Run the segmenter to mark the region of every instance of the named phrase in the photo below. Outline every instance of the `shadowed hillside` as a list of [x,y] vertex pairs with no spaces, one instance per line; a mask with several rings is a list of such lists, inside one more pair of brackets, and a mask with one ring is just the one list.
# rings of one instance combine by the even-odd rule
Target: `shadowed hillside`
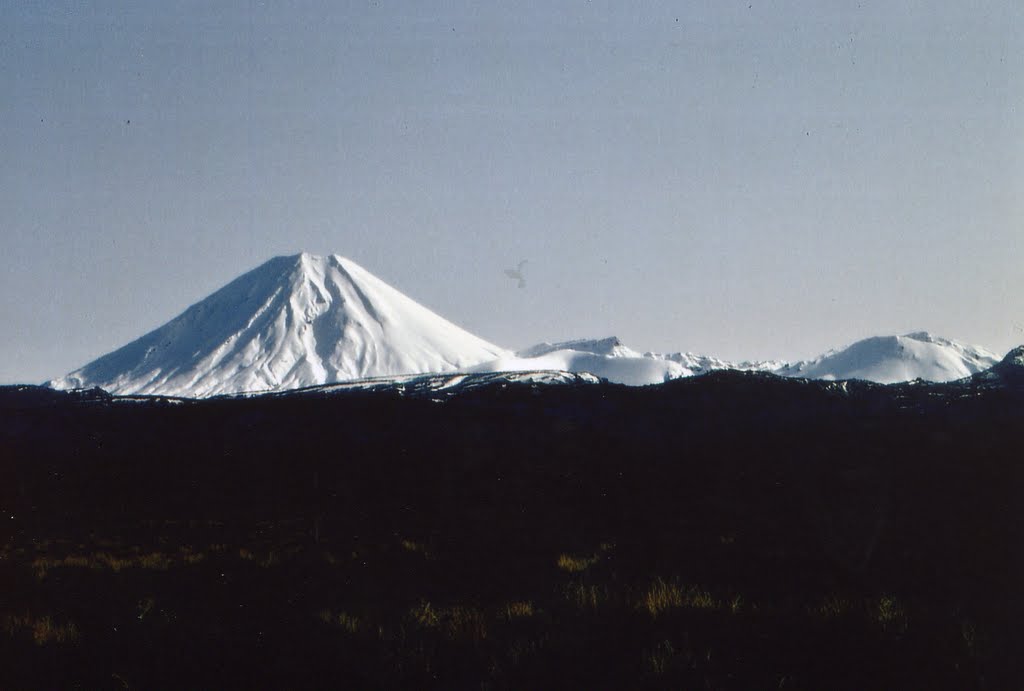
[[445,398],[356,391],[197,401],[110,398],[101,392],[63,394],[29,387],[0,389],[0,507],[3,511],[0,618],[0,686],[14,688],[352,687],[411,688],[1021,689],[1024,527],[1020,390],[988,380],[941,386],[806,382],[738,372],[720,372],[658,386],[492,384]]

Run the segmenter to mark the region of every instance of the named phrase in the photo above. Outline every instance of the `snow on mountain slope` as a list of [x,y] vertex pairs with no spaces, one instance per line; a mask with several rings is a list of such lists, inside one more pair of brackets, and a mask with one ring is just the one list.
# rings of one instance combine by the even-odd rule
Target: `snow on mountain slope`
[[[422,374],[367,379],[321,385],[294,391],[273,392],[272,396],[289,395],[314,396],[351,391],[374,392],[393,391],[403,396],[438,400],[449,398],[492,385],[562,386],[599,384],[601,379],[588,373],[572,373],[565,371],[524,371],[520,372],[501,372]],[[257,394],[238,394],[243,397]]]
[[986,385],[1007,385],[1018,387],[1024,384],[1024,344],[1010,350],[999,363],[994,365],[989,369],[973,376],[973,380]]
[[663,382],[690,374],[677,363],[642,357],[618,357],[568,349],[560,349],[532,357],[506,356],[469,368],[473,372],[527,372],[543,370],[558,370],[575,373],[589,373],[616,383],[638,386]]
[[893,383],[918,379],[937,382],[950,381],[963,378],[987,369],[999,362],[998,356],[982,348],[962,344],[922,332],[904,335],[867,338],[841,350],[830,352],[816,359],[784,365],[771,371],[782,376],[829,380],[860,379],[881,383]]
[[772,371],[780,364],[773,362],[746,362],[734,363],[709,356],[688,352],[679,352],[663,354],[652,352],[645,352],[642,356],[656,359],[674,362],[680,365],[690,374],[686,376],[705,374],[712,371],[725,369],[742,370]]
[[997,365],[992,367],[998,373],[1011,373],[1018,375],[1024,372],[1024,344],[1011,349]]
[[585,339],[555,343],[542,343],[501,358],[478,365],[471,370],[476,372],[495,371],[512,371],[561,370],[577,373],[589,373],[616,383],[638,386],[659,383],[731,366],[721,361],[691,354],[672,354],[640,353],[627,347],[616,336],[602,339]]
[[514,355],[478,365],[474,371],[558,369],[574,372],[589,372],[613,382],[634,385],[646,385],[723,369],[769,372],[781,376],[828,380],[861,379],[879,383],[890,383],[920,379],[939,382],[955,380],[989,368],[1000,359],[986,350],[920,332],[902,336],[876,337],[863,340],[843,349],[832,351],[813,360],[790,363],[774,361],[749,361],[734,363],[695,353],[639,353],[625,346],[616,338],[570,341],[554,344],[544,343],[519,351]]
[[317,256],[305,254],[275,258],[233,281],[157,330],[47,385],[61,389],[100,387],[114,394],[152,394],[197,397],[240,392],[290,389],[348,380],[399,375],[458,371],[506,355],[506,351],[465,331],[403,295],[350,260],[337,256]]
[[516,356],[522,358],[530,358],[542,356],[554,352],[568,350],[583,353],[613,357],[642,357],[639,353],[627,347],[615,336],[601,339],[581,339],[551,344],[546,342],[535,345],[517,352]]

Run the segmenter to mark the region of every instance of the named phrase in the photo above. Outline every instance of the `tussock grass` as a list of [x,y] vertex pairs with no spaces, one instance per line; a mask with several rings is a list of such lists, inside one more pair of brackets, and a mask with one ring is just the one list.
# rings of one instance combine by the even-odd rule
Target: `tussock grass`
[[428,601],[421,601],[410,609],[409,613],[411,618],[417,625],[427,628],[433,628],[439,626],[440,622],[440,614],[436,608]]
[[318,618],[326,624],[339,628],[351,634],[357,633],[360,628],[360,622],[359,618],[343,611],[335,613],[325,608],[318,613]]
[[[714,598],[709,592],[693,585],[682,585],[675,582],[665,580],[658,577],[643,594],[640,599],[639,606],[647,611],[653,616],[657,616],[667,610],[677,608],[708,609],[717,609],[722,607],[722,603]],[[734,598],[729,604],[729,610],[738,611],[742,600]]]
[[528,618],[534,616],[535,612],[533,601],[514,601],[506,604],[503,612],[506,619],[510,621],[514,619]]
[[580,609],[596,609],[608,601],[609,595],[607,588],[603,586],[575,582],[568,585],[565,590],[565,595],[567,599]]
[[884,631],[899,633],[905,631],[907,624],[907,617],[906,612],[902,604],[896,596],[891,594],[885,594],[877,597],[854,600],[836,595],[831,595],[825,598],[820,604],[809,607],[810,614],[826,619],[836,619],[848,617],[855,617],[869,620],[880,626]]
[[275,550],[268,551],[265,556],[261,556],[256,552],[247,548],[243,547],[238,549],[239,558],[245,561],[250,561],[256,563],[263,568],[269,568],[280,565],[281,561],[280,557]]
[[883,630],[888,631],[901,632],[905,630],[907,625],[907,617],[904,608],[895,595],[884,595],[879,597],[874,608],[875,616],[876,620]]
[[27,614],[19,616],[8,616],[4,618],[3,629],[9,636],[14,637],[28,631],[36,645],[44,645],[52,643],[62,644],[76,641],[79,637],[79,630],[73,621],[60,622],[48,615],[38,618]]
[[182,560],[184,564],[189,565],[195,565],[202,562],[207,556],[203,553],[188,552],[182,555]]
[[513,640],[510,644],[507,651],[508,658],[512,665],[517,665],[529,659],[538,655],[543,649],[547,643],[547,637],[524,639],[520,638]]
[[584,571],[596,563],[600,558],[596,555],[575,555],[563,553],[558,556],[556,563],[559,568],[570,573],[576,573]]
[[653,649],[642,651],[642,663],[644,671],[651,676],[662,676],[668,671],[673,659],[677,654],[674,645],[668,640],[663,640],[656,645]]
[[433,558],[433,554],[427,545],[423,543],[408,539],[402,539],[400,542],[401,547],[407,551],[414,554],[418,554],[427,559]]
[[137,568],[155,570],[167,570],[175,560],[171,557],[161,552],[154,552],[142,555],[116,556],[106,552],[98,552],[90,555],[74,554],[59,558],[39,557],[33,560],[32,565],[37,577],[43,579],[50,570],[58,568],[81,568],[105,570],[109,570],[116,573],[129,568]]
[[419,627],[429,629],[437,629],[447,637],[454,640],[482,641],[487,637],[488,629],[484,612],[480,609],[472,606],[458,605],[447,607],[436,607],[428,601],[423,600],[418,603],[409,610],[409,618]]
[[850,600],[836,595],[830,595],[819,604],[810,608],[811,613],[825,619],[833,619],[847,616],[854,612],[857,608]]
[[135,566],[145,569],[160,570],[166,570],[174,562],[169,556],[159,552],[155,552],[150,554],[138,557],[133,560],[128,560],[127,567]]

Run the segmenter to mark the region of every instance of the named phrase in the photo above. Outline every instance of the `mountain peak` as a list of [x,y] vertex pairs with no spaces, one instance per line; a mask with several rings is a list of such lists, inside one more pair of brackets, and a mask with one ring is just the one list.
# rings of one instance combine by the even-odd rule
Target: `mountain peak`
[[1001,361],[993,366],[990,371],[1003,379],[1018,382],[1024,380],[1024,345],[1020,345],[1010,350]]
[[945,339],[938,338],[927,331],[916,331],[904,335],[903,338],[929,343],[933,343],[945,341],[947,340]]
[[999,364],[1003,366],[1012,367],[1024,368],[1024,344],[1011,349]]
[[48,383],[58,389],[99,386],[113,393],[202,396],[249,391],[288,389],[363,378],[459,370],[504,355],[505,351],[461,329],[391,287],[353,261],[337,255],[322,256],[305,253],[274,258],[244,274],[158,329],[62,378]]
[[882,383],[892,383],[917,379],[940,382],[956,380],[987,369],[998,361],[998,357],[982,348],[963,344],[922,331],[899,336],[880,336],[864,339],[837,351],[832,351],[814,360],[795,363],[779,369],[778,373],[784,376],[831,380],[850,379],[861,379]]
[[276,256],[266,262],[256,269],[258,271],[265,268],[269,271],[275,271],[281,273],[295,273],[301,275],[312,273],[321,274],[330,267],[342,267],[347,263],[356,264],[346,258],[337,254],[319,255],[303,251],[297,254]]
[[597,339],[578,339],[553,343],[544,342],[517,352],[518,357],[535,357],[549,353],[562,350],[610,356],[625,357],[638,356],[639,354],[625,346],[620,339],[614,336]]

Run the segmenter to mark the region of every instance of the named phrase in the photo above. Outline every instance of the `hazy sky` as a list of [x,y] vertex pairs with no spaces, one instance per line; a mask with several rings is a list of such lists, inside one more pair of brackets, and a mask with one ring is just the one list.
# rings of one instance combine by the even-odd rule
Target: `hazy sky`
[[[229,280],[273,256],[305,251],[344,254],[441,315],[500,345],[519,348],[542,340],[617,335],[637,350],[691,350],[728,358],[803,357],[865,337],[924,329],[1001,351],[1024,340],[1024,236],[1024,2],[946,0],[622,2],[203,2],[4,2],[0,12],[0,382],[35,382],[67,372],[167,321]],[[528,286],[521,291],[502,272],[525,257]]]

